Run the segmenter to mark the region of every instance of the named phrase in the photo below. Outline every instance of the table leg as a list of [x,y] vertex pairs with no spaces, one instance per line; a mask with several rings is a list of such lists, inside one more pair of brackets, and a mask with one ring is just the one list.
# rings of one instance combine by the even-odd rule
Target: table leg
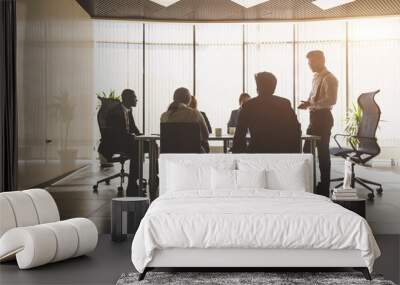
[[139,190],[140,196],[144,196],[143,189],[143,172],[144,154],[144,141],[142,140],[138,140],[138,149],[139,155],[138,159],[139,159],[138,167],[139,185]]
[[312,139],[311,142],[311,152],[313,156],[313,186],[314,192],[315,194],[316,186],[316,140]]
[[149,141],[149,186],[148,197],[150,201],[154,200],[155,198],[155,191],[156,177],[155,179],[156,171],[156,165],[157,153],[156,142],[154,141]]
[[223,152],[226,153],[227,153],[228,147],[227,143],[228,145],[228,143],[226,139],[223,139]]
[[159,156],[158,150],[158,146],[156,141],[154,141],[153,144],[153,184],[153,193],[152,191],[153,196],[152,198],[153,200],[158,197],[159,192],[158,191],[159,184],[157,175],[158,175],[157,167],[158,163],[158,154]]

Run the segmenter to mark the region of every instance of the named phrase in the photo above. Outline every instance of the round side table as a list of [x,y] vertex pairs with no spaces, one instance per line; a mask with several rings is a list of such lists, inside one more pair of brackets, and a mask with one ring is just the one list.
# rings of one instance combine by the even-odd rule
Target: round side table
[[120,198],[113,198],[111,205],[111,236],[113,241],[123,241],[127,238],[127,234],[135,234],[139,225],[141,220],[144,216],[149,206],[149,199],[144,197],[122,197]]

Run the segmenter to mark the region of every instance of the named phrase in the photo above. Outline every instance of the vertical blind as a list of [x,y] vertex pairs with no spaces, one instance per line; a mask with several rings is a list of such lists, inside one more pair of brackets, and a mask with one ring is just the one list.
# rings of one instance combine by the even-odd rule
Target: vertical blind
[[361,93],[380,89],[381,91],[375,97],[382,111],[381,120],[377,133],[380,143],[386,146],[400,146],[400,114],[398,108],[400,105],[400,18],[395,19],[361,20],[353,22],[349,27],[349,58],[350,62],[349,67],[349,98],[351,102],[356,102],[358,97]]
[[[143,24],[135,22],[96,20],[94,23],[94,31],[95,47],[94,54],[95,58],[94,63],[94,89],[96,93],[101,92],[110,93],[110,91],[115,91],[117,95],[121,95],[122,90],[129,88],[134,90],[138,98],[138,105],[133,111],[133,115],[138,128],[142,130],[143,124],[143,65]],[[98,129],[96,120],[94,121],[95,129]]]
[[245,80],[246,90],[252,97],[257,95],[256,85],[254,75],[259,72],[265,71],[272,72],[277,78],[277,86],[275,94],[288,99],[292,102],[293,96],[293,86],[294,82],[293,67],[294,60],[293,45],[293,24],[279,23],[272,23],[268,25],[262,24],[250,24],[245,26]]
[[180,87],[186,87],[193,93],[193,50],[192,45],[193,39],[193,29],[192,25],[182,24],[172,24],[150,23],[145,25],[145,87],[146,101],[145,105],[146,121],[146,133],[159,133],[160,119],[161,114],[166,111],[168,106],[172,101],[174,90]]
[[[346,114],[346,62],[345,51],[346,47],[345,43],[346,27],[345,22],[339,21],[331,21],[327,22],[320,22],[298,23],[296,34],[297,68],[296,73],[297,77],[296,92],[297,105],[299,101],[308,99],[312,84],[313,74],[310,70],[306,56],[309,51],[314,50],[322,50],[325,55],[327,69],[334,74],[337,79],[339,84],[337,102],[332,110],[332,114],[334,119],[334,126],[331,133],[343,133]],[[303,132],[307,129],[309,112],[303,111],[298,111],[298,117],[301,124]]]
[[[382,120],[378,134],[381,145],[400,145],[399,113],[392,107],[400,104],[400,17],[393,18],[343,21],[319,21],[295,23],[262,23],[242,24],[226,23],[204,24],[172,23],[147,23],[104,20],[95,20],[95,91],[116,90],[118,94],[124,88],[133,88],[140,99],[134,114],[139,127],[143,126],[143,110],[145,114],[145,133],[159,133],[159,117],[172,100],[173,91],[179,87],[186,87],[197,96],[199,109],[207,114],[213,128],[219,127],[225,130],[231,110],[238,108],[238,97],[244,91],[256,96],[256,87],[253,74],[262,71],[274,72],[278,80],[276,95],[289,99],[295,109],[300,100],[308,99],[313,75],[308,66],[306,55],[309,50],[318,49],[324,51],[328,68],[339,80],[338,102],[333,110],[335,122],[333,133],[343,132],[347,108],[363,92],[381,89],[377,99],[382,111]],[[308,124],[308,113],[296,110],[304,132]],[[145,33],[143,42],[143,25]]]
[[238,24],[203,24],[196,26],[196,98],[198,98],[198,108],[206,113],[212,128],[219,128],[226,129],[231,110],[237,108],[237,99],[243,90],[242,77],[242,25]]

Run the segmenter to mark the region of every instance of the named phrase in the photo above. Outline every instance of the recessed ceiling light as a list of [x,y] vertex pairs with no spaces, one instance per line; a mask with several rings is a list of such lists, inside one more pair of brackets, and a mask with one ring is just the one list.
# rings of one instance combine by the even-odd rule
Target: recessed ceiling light
[[167,7],[175,3],[181,1],[179,0],[149,0],[163,6]]
[[246,8],[249,8],[255,6],[264,2],[268,2],[270,0],[231,0],[231,1],[236,3]]
[[354,0],[316,0],[312,2],[315,5],[324,10],[330,9],[335,7],[347,4],[356,1]]

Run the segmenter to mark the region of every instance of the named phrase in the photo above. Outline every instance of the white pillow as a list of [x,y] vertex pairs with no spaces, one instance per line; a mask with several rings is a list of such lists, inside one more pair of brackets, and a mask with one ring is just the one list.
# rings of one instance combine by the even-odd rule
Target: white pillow
[[298,191],[307,192],[308,178],[306,174],[307,172],[308,174],[306,162],[302,162],[300,163],[295,163],[287,167],[287,165],[281,165],[274,168],[269,169],[266,171],[267,179],[267,185],[268,189],[277,190]]
[[179,191],[192,190],[211,189],[211,167],[207,166],[191,165],[178,164],[174,163],[170,163],[168,172],[169,176],[167,180],[167,187],[169,191]]
[[267,181],[266,170],[238,170],[236,171],[237,181],[237,187],[240,188],[267,188]]
[[230,190],[236,190],[237,187],[236,170],[228,169],[222,169],[212,168],[211,173],[212,189],[215,190],[221,189]]
[[311,188],[310,186],[311,182],[309,178],[310,170],[305,160],[285,159],[269,159],[256,158],[252,159],[238,159],[237,164],[239,170],[255,171],[266,170],[267,189],[276,190],[301,191],[306,191]]

